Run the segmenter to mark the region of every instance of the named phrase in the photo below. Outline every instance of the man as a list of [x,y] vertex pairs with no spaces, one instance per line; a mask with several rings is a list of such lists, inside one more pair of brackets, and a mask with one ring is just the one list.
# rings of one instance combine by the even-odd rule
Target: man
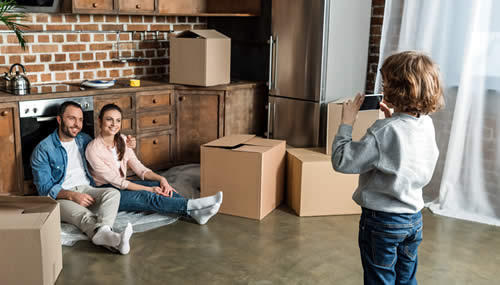
[[60,204],[61,216],[61,221],[73,224],[83,231],[91,240],[94,244],[103,246],[113,251],[118,251],[122,254],[126,254],[130,251],[129,240],[133,231],[130,223],[121,234],[111,231],[116,217],[120,200],[120,192],[113,188],[96,188],[93,180],[89,173],[85,157],[85,148],[91,140],[90,136],[84,133],[80,133],[83,125],[83,111],[80,105],[70,100],[61,104],[57,117],[58,127],[53,133],[39,143],[33,152],[31,158],[31,164],[33,171],[33,181],[40,196],[49,196],[57,200]]

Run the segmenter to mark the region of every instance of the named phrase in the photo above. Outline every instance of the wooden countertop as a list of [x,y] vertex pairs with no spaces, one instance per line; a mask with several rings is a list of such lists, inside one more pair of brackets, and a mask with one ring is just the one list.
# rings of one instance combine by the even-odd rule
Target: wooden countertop
[[[262,82],[257,82],[239,81],[228,84],[206,87],[180,85],[167,83],[169,80],[161,79],[141,79],[141,87],[130,87],[128,78],[121,80],[117,80],[116,84],[112,87],[104,89],[86,88],[86,90],[42,93],[30,95],[14,95],[0,90],[0,103],[47,99],[66,98],[86,96],[95,96],[116,94],[125,93],[133,93],[146,91],[167,90],[201,90],[226,91],[244,88],[250,88],[265,84]],[[78,83],[68,83],[77,87],[78,87]]]

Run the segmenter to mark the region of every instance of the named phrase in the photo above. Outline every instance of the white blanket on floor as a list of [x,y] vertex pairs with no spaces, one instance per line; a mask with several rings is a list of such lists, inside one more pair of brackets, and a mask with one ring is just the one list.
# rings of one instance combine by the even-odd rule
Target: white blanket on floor
[[[199,164],[189,164],[175,167],[159,174],[166,178],[172,186],[183,196],[190,199],[200,197],[200,168]],[[113,228],[114,231],[121,232],[126,226],[128,222],[132,223],[134,232],[143,232],[173,223],[179,218],[175,215],[167,215],[155,213],[135,212],[119,212],[115,221]],[[88,240],[89,238],[79,230],[76,226],[65,223],[61,223],[61,237],[62,245],[71,246],[80,240]]]

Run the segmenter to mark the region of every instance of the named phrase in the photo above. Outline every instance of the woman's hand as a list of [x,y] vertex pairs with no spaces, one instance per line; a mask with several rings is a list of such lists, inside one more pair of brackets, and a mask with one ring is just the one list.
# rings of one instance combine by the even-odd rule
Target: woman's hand
[[365,96],[358,93],[353,101],[350,100],[344,103],[343,102],[342,117],[342,123],[345,124],[353,126],[357,117],[357,115],[359,111],[359,109],[363,102]]
[[150,190],[149,191],[156,194],[168,197],[171,197],[167,195],[166,195],[161,187],[155,186],[154,187],[150,187]]
[[164,194],[168,196],[166,197],[172,197],[174,192],[178,192],[170,185],[166,179],[162,177],[162,178],[160,181],[160,186]]

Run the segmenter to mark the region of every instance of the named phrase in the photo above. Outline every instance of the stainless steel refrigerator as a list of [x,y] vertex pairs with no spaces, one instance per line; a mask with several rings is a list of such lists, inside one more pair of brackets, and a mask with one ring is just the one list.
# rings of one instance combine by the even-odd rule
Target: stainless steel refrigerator
[[271,35],[269,39],[269,72],[268,85],[269,89],[267,137],[286,140],[288,145],[296,147],[314,147],[326,145],[324,141],[326,124],[326,104],[339,98],[351,96],[358,92],[364,92],[366,78],[371,8],[371,0],[272,0],[271,25]]

